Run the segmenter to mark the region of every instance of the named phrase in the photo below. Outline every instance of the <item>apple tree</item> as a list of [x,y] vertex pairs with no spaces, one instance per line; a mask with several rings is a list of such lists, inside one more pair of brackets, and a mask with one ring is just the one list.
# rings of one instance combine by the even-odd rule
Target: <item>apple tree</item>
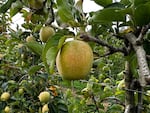
[[[147,0],[122,0],[118,1],[112,0],[91,0],[101,7],[101,9],[97,11],[84,12],[83,7],[87,0],[1,0],[0,3],[0,71],[0,96],[0,112],[3,113],[80,113],[148,113],[150,109],[150,72],[149,68],[150,52],[150,2]],[[79,51],[85,48],[80,44],[68,52],[63,54],[68,54],[73,53],[66,60],[70,63],[69,72],[70,80],[66,80],[60,75],[58,67],[56,65],[56,57],[65,45],[68,40],[78,40],[89,45],[94,55],[89,58],[94,58],[88,62],[81,62],[88,57],[85,55],[88,50],[84,52]],[[92,66],[88,75],[85,79],[74,80],[71,76],[75,76],[75,73],[79,72],[78,76],[84,70],[88,69],[85,64],[89,64],[92,60]],[[24,23],[20,27],[19,20],[13,23],[12,19],[19,14],[24,19]],[[74,66],[70,64],[73,63],[73,57],[78,50],[80,54],[76,54],[77,60],[75,63],[81,66]],[[12,28],[12,24],[17,24],[16,30]],[[62,69],[68,66],[62,64]],[[75,70],[70,74],[71,70]]]

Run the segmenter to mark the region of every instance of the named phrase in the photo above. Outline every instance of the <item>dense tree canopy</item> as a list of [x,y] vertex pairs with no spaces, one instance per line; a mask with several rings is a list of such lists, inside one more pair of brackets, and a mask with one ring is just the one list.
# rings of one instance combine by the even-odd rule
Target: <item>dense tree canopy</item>
[[[112,0],[91,0],[101,7],[99,11],[83,12],[83,3],[87,0],[5,0],[1,0],[0,3],[0,79],[0,96],[0,112],[3,113],[79,113],[148,113],[150,109],[150,72],[149,68],[150,52],[150,34],[149,30],[150,26],[150,4],[149,0],[121,0],[117,2]],[[56,66],[56,57],[60,50],[64,47],[64,43],[69,40],[79,40],[88,43],[92,49],[94,58],[90,72],[87,78],[80,80],[72,80],[72,81],[63,79]],[[16,29],[11,28],[12,22],[12,18],[19,13],[24,20],[21,29],[18,25]],[[84,51],[77,57],[81,58],[87,58]],[[72,63],[74,53],[68,60],[68,62]],[[80,67],[78,70],[82,72],[84,68]],[[14,23],[19,23],[19,20]]]

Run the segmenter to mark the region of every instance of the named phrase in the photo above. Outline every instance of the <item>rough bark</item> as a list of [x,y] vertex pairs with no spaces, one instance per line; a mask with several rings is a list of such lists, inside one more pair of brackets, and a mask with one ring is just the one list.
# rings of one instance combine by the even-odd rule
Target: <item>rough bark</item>
[[139,44],[139,40],[136,39],[138,39],[133,33],[129,33],[125,35],[125,36],[132,45],[136,53],[137,58],[138,62],[139,70],[139,77],[140,85],[144,87],[147,83],[146,79],[149,78],[150,78],[150,72],[146,58],[146,54],[142,44]]
[[128,61],[126,61],[125,66],[125,73],[124,77],[125,81],[125,88],[127,89],[131,89],[131,90],[126,90],[125,99],[125,112],[123,113],[135,113],[135,105],[134,101],[135,103],[134,96],[134,92],[132,91],[131,87],[132,82],[133,78],[130,68],[130,65]]

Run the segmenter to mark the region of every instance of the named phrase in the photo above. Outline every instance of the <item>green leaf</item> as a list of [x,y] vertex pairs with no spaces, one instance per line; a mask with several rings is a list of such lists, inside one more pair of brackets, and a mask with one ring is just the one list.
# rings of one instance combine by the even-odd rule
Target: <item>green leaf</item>
[[0,7],[0,13],[4,13],[7,12],[7,11],[11,6],[12,3],[16,1],[17,0],[8,0],[5,4]]
[[74,17],[73,17],[71,5],[68,3],[68,0],[57,0],[58,10],[58,14],[61,20],[62,21],[67,23],[71,21],[74,21]]
[[64,100],[59,100],[57,104],[58,108],[59,111],[64,113],[68,113],[68,110]]
[[35,66],[31,66],[28,72],[30,75],[35,74],[38,70],[42,68],[42,66],[40,65],[33,65]]
[[136,25],[142,26],[148,24],[150,21],[150,2],[147,2],[149,3],[139,5],[135,10],[135,19]]
[[125,5],[127,5],[131,4],[130,0],[121,0],[120,2]]
[[[63,34],[56,33],[56,34],[49,39],[46,44],[42,52],[42,59],[46,68],[48,73],[50,72],[51,73],[53,72],[55,61],[56,58],[55,58],[59,49],[57,47],[59,43],[59,41],[61,38],[62,36],[63,38]],[[50,64],[50,67],[49,66]],[[50,71],[49,70],[50,68]]]
[[55,61],[57,54],[59,50],[57,47],[58,46],[56,46],[49,48],[49,49],[46,54],[46,60],[48,65],[50,65],[50,73],[52,74],[54,69]]
[[46,54],[47,64],[50,65],[51,63],[56,57],[58,50],[57,46],[56,46],[49,48],[49,49]]
[[149,0],[134,0],[134,6],[137,7],[138,5],[145,4],[147,2],[149,2]]
[[56,59],[57,54],[59,50],[62,46],[65,41],[66,37],[67,36],[62,36],[64,37],[61,37],[58,41],[56,45],[52,46],[49,46],[51,47],[47,50],[46,55],[46,62],[47,64],[45,65],[50,65],[49,70],[51,71],[49,71],[51,75],[53,73],[54,69],[54,67]]
[[94,3],[96,3],[104,7],[105,7],[113,2],[111,1],[113,0],[92,0],[96,2]]
[[60,49],[64,43],[67,37],[65,36],[61,37],[61,39],[59,41],[58,45],[58,49]]
[[113,104],[112,106],[109,106],[107,112],[110,113],[118,113],[123,110],[123,107],[121,105],[117,104]]
[[62,34],[57,33],[49,39],[46,44],[44,48],[42,53],[42,57],[43,61],[46,61],[46,54],[49,49],[50,48],[54,46],[57,46],[59,42],[59,39],[64,35]]
[[107,24],[114,21],[125,21],[125,19],[126,13],[122,12],[120,12],[124,9],[116,8],[107,8],[96,12],[92,17],[90,21],[96,23]]
[[8,40],[4,43],[9,46],[14,44],[14,43],[18,42],[18,39],[14,38]]
[[23,5],[20,1],[16,1],[15,3],[12,3],[10,10],[10,16],[12,17],[16,14],[21,10]]
[[72,13],[70,9],[66,7],[60,7],[58,10],[58,14],[60,17],[60,18],[62,21],[67,23],[69,21],[74,19],[72,15]]
[[35,42],[29,42],[25,44],[30,50],[39,55],[41,55],[42,52],[43,46],[37,42],[33,41]]

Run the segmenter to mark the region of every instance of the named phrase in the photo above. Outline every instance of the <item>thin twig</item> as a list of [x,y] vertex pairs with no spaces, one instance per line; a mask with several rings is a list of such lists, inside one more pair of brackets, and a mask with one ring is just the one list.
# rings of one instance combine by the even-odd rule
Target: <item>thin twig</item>
[[51,25],[52,21],[53,23],[55,19],[54,11],[53,8],[54,2],[51,0],[51,4],[49,8],[48,9],[48,10],[50,14],[45,24],[47,25]]
[[[146,92],[135,90],[136,89],[125,88],[120,89],[123,90],[132,92],[141,93],[145,95],[150,97],[150,94],[149,96]],[[105,83],[101,83],[91,82],[90,83],[96,84],[102,86],[107,86],[109,84]],[[89,83],[89,81],[85,80],[80,80],[80,82],[87,83]],[[117,86],[110,86],[114,88]]]
[[92,92],[91,97],[96,107],[96,111],[99,113],[100,113],[99,108],[95,99],[95,97],[93,93]]
[[136,41],[138,42],[136,43],[142,43],[142,41],[144,37],[144,36],[147,32],[150,27],[150,23],[142,27],[141,31]]
[[108,97],[102,100],[103,101],[113,100],[117,102],[116,103],[121,105],[125,107],[125,105],[122,101],[121,103],[121,100],[115,97]]
[[146,57],[149,61],[150,59],[150,55],[146,55]]
[[86,34],[83,34],[79,37],[85,41],[89,41],[94,42],[102,46],[104,46],[108,48],[109,48],[110,52],[109,54],[114,54],[112,53],[120,52],[125,54],[126,52],[125,48],[124,47],[122,48],[117,48],[111,45],[100,39],[92,37]]

